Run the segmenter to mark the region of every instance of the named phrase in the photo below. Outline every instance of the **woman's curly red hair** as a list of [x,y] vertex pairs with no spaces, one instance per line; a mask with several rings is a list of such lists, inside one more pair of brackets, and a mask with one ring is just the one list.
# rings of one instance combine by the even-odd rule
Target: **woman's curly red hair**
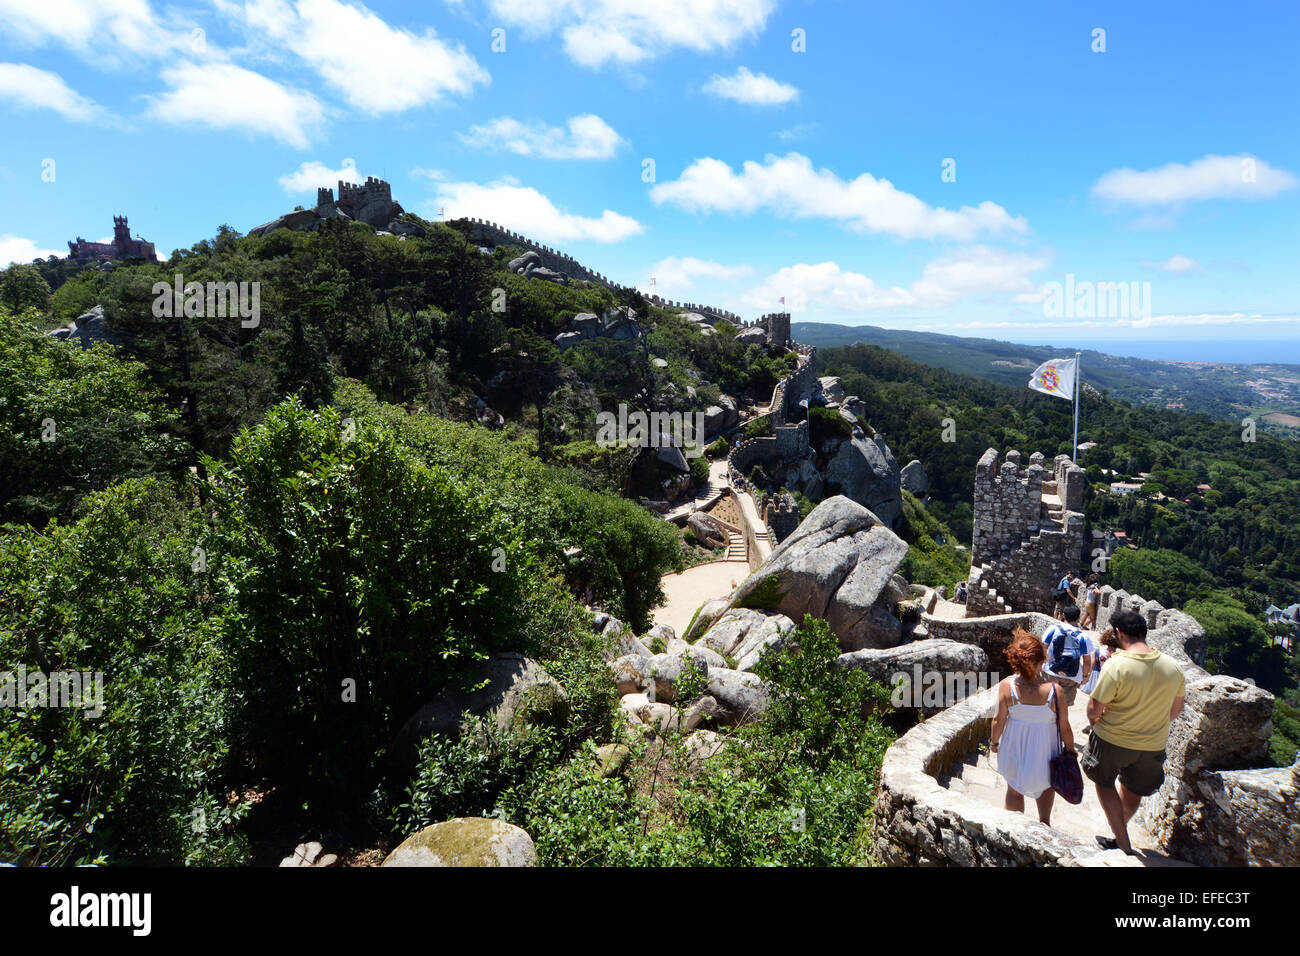
[[1021,627],[1015,627],[1013,639],[1006,652],[1007,661],[1013,670],[1026,680],[1032,680],[1038,677],[1046,660],[1046,649],[1037,636]]

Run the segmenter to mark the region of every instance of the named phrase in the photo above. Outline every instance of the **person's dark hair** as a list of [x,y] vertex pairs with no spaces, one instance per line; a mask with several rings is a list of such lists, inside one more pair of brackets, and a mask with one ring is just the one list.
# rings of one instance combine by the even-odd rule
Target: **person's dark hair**
[[1064,609],[1063,614],[1066,621],[1073,624],[1080,620],[1081,612],[1078,606],[1074,604],[1067,604]]
[[1144,642],[1147,634],[1147,625],[1144,619],[1134,611],[1124,610],[1113,615],[1110,621],[1111,625],[1125,636],[1129,642]]
[[1033,680],[1038,677],[1046,660],[1046,649],[1037,636],[1021,627],[1016,627],[1013,640],[1006,650],[1006,657],[1009,665],[1018,675],[1027,680]]
[[1098,574],[1094,572],[1095,573],[1090,574],[1086,582],[1091,585],[1096,584],[1099,580]]

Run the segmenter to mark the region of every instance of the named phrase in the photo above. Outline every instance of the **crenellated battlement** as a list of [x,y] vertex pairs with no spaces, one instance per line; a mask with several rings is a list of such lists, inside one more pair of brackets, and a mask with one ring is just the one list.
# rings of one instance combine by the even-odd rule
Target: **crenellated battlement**
[[997,450],[989,447],[976,465],[968,614],[975,616],[1009,610],[1050,612],[1054,603],[1050,592],[1066,571],[1077,571],[1083,555],[1083,516],[1081,512],[1084,472],[1066,456],[1058,456],[1050,472],[1044,467],[1045,457],[1040,453],[1030,454],[1027,466],[1019,452],[1011,449],[1000,460]]

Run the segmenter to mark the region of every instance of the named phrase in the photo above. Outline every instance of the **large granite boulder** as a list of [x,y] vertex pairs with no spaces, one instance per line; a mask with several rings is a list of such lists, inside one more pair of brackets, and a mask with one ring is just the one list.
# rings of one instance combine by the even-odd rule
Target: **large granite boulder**
[[593,313],[578,313],[572,321],[573,330],[585,338],[595,337],[600,331],[600,318]]
[[728,537],[726,532],[716,519],[704,512],[697,512],[691,514],[687,520],[687,526],[701,542],[710,547],[718,547],[727,545]]
[[838,376],[826,376],[818,378],[818,382],[824,397],[828,402],[842,403],[846,396],[841,380]]
[[823,476],[827,484],[843,495],[871,510],[886,526],[893,527],[901,515],[900,471],[892,453],[882,438],[855,438],[842,443],[823,470]]
[[783,648],[796,623],[783,614],[769,614],[754,609],[737,607],[728,611],[695,642],[697,646],[703,647],[736,661],[736,670],[752,671],[758,662],[769,652]]
[[844,651],[895,646],[904,640],[905,626],[894,613],[892,578],[908,553],[908,545],[868,509],[841,495],[823,501],[740,587],[734,597],[734,604],[778,611],[797,622],[806,614],[826,619]]
[[547,673],[541,665],[518,653],[500,653],[476,664],[464,686],[479,688],[470,692],[457,686],[446,688],[407,720],[398,733],[390,750],[401,758],[413,756],[419,741],[431,733],[455,737],[474,728],[462,726],[462,714],[467,713],[490,720],[500,732],[531,725],[560,726],[568,715],[568,699],[564,687]]
[[528,833],[522,829],[495,818],[455,818],[425,828],[410,836],[388,855],[381,865],[385,867],[532,867],[538,865],[536,849]]
[[413,222],[398,219],[394,219],[387,224],[387,231],[393,234],[419,237],[424,238],[427,234],[423,226]]
[[768,707],[769,694],[768,685],[755,674],[727,669],[718,669],[709,672],[707,692],[717,703],[716,719],[722,724],[737,725],[758,719]]
[[900,484],[903,489],[919,497],[923,497],[928,491],[928,476],[923,465],[919,460],[913,459],[900,471]]
[[541,257],[537,252],[530,250],[507,262],[507,267],[510,271],[521,275],[529,265],[538,266],[541,264]]
[[978,645],[945,639],[931,639],[912,642],[890,649],[864,649],[843,654],[836,660],[836,666],[846,669],[863,671],[875,681],[889,688],[894,706],[935,713],[996,683],[990,672],[988,656]]
[[741,330],[735,337],[736,341],[746,345],[755,344],[762,345],[766,343],[767,339],[767,334],[765,329],[757,326]]

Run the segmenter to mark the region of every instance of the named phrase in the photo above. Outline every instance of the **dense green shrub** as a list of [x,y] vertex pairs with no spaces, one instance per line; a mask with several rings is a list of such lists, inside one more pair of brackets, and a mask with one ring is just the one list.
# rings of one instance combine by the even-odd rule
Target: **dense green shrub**
[[227,664],[219,636],[224,618],[203,608],[208,593],[193,550],[202,530],[195,512],[186,511],[157,483],[128,480],[84,499],[76,524],[51,523],[43,532],[8,527],[0,538],[0,657],[6,669],[24,666],[29,672],[86,671],[103,674],[103,715],[68,708],[0,706],[0,859],[53,865],[92,862],[154,864],[243,862],[248,849],[234,828],[248,806],[229,801]]
[[865,711],[884,702],[886,693],[860,673],[835,667],[839,644],[824,622],[807,618],[796,632],[794,646],[770,657],[761,672],[771,683],[771,705],[764,718],[737,733],[730,748],[700,769],[693,768],[680,738],[670,735],[662,751],[636,746],[625,775],[603,779],[593,771],[593,754],[586,753],[502,796],[501,807],[533,836],[543,862],[550,865],[844,865],[871,861],[867,840],[880,763],[893,734]]

